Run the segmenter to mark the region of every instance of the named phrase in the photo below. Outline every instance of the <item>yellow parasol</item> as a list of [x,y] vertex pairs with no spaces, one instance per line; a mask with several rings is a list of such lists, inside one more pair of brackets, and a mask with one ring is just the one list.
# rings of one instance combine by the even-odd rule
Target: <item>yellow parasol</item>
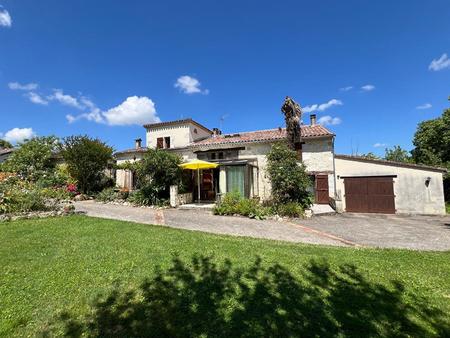
[[197,170],[198,191],[198,203],[200,200],[200,177],[199,170],[202,169],[211,169],[216,168],[220,165],[218,164],[209,162],[196,159],[189,162],[185,163],[179,165],[182,169]]

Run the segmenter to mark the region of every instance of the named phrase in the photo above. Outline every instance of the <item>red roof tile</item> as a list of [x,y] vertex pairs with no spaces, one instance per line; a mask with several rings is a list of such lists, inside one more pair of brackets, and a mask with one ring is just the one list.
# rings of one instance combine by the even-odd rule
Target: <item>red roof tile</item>
[[[192,143],[191,146],[213,145],[218,144],[243,143],[252,142],[277,141],[286,138],[286,128],[276,128],[278,129],[263,130],[220,135],[215,137],[211,137],[203,140]],[[302,137],[307,138],[333,136],[334,134],[324,127],[320,125],[311,126],[307,125],[303,125],[301,128]]]

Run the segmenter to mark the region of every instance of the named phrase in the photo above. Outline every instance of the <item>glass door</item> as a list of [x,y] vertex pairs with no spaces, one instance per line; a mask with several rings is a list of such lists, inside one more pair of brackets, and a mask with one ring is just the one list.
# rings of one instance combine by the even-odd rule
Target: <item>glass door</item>
[[245,171],[245,166],[229,166],[226,168],[227,188],[227,192],[231,192],[235,191],[239,192],[242,197],[245,197],[244,181]]

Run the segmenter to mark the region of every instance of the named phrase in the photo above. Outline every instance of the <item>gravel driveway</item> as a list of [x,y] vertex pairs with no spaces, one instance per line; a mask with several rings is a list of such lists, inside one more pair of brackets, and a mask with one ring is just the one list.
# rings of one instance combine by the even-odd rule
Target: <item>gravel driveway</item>
[[216,216],[207,211],[201,210],[185,210],[171,209],[159,210],[127,206],[98,203],[93,201],[75,202],[76,210],[85,212],[88,216],[114,219],[137,222],[147,224],[157,224],[182,229],[208,232],[212,233],[304,243],[356,247],[361,246],[395,248],[405,248],[419,250],[450,250],[450,217],[439,217],[347,214],[328,216],[320,216],[305,220],[301,219],[281,222],[268,220],[261,221],[240,217]]

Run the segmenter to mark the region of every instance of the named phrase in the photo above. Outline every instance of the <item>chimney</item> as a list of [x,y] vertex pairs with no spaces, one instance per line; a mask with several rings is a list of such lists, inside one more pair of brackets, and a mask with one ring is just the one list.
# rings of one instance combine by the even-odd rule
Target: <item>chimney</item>
[[217,128],[214,128],[212,129],[213,133],[213,137],[216,137],[222,134],[222,131],[221,130]]
[[137,149],[141,148],[142,143],[142,139],[140,138],[139,138],[135,140],[135,148]]
[[310,117],[310,124],[311,126],[315,126],[316,124],[316,114],[311,114]]

